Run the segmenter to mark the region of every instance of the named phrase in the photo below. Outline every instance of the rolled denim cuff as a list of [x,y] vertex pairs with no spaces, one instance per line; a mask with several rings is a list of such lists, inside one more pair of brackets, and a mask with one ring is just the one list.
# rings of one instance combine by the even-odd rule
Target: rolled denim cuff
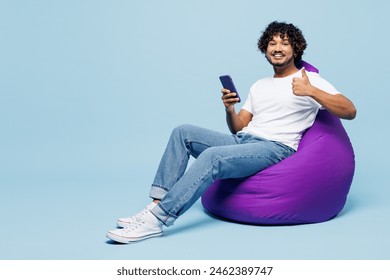
[[167,210],[166,210],[159,204],[158,203],[155,207],[150,210],[152,214],[156,216],[164,225],[169,227],[169,226],[173,225],[175,221],[178,217],[176,215],[170,214],[169,214]]
[[157,199],[160,200],[164,198],[167,193],[167,190],[166,190],[160,186],[156,185],[152,185],[149,195],[149,197],[153,199]]

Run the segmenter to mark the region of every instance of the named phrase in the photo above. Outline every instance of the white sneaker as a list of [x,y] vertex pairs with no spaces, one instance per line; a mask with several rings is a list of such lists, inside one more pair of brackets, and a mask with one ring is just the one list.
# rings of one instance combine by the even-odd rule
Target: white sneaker
[[152,203],[146,206],[142,211],[137,214],[136,215],[124,218],[121,218],[117,219],[116,224],[117,222],[118,227],[123,227],[121,228],[128,227],[129,227],[134,224],[143,216],[150,210],[158,204]]
[[143,215],[133,219],[131,226],[121,229],[117,229],[109,231],[106,236],[110,239],[117,242],[122,243],[126,243],[138,241],[143,240],[149,238],[160,236],[163,234],[162,225],[161,221],[160,221],[148,210],[146,210]]

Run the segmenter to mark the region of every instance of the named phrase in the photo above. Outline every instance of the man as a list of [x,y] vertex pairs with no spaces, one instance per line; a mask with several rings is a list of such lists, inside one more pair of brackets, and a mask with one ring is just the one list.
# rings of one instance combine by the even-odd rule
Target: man
[[[257,81],[251,88],[248,98],[240,111],[236,113],[234,105],[238,102],[237,94],[226,89],[222,89],[222,100],[225,107],[227,124],[232,134],[225,134],[189,125],[180,126],[173,130],[151,188],[150,196],[153,200],[146,208],[134,216],[117,219],[117,225],[122,228],[109,231],[107,237],[122,244],[162,235],[164,226],[171,226],[177,218],[189,209],[215,179],[240,178],[252,175],[290,156],[296,151],[303,132],[312,125],[319,109],[326,109],[340,118],[349,119],[355,118],[356,110],[352,102],[337,91],[332,85],[315,73],[306,73],[304,68],[298,69],[296,65],[300,61],[306,46],[306,42],[300,30],[293,25],[282,22],[271,22],[258,40],[258,47],[273,67],[274,76]],[[190,155],[197,158],[185,173]]]

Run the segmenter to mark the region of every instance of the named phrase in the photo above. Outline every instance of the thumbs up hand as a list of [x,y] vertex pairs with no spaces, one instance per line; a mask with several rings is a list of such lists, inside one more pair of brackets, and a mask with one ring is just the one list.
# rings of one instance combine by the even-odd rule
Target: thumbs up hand
[[312,91],[312,86],[310,82],[304,67],[301,69],[302,77],[297,77],[293,78],[292,87],[293,93],[298,96],[306,96],[310,95],[311,89]]

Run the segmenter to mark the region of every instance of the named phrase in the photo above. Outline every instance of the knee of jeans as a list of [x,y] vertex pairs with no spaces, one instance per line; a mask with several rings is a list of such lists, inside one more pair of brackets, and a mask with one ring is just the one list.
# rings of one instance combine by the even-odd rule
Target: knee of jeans
[[214,162],[217,158],[218,160],[218,147],[209,147],[208,149],[204,150],[201,154],[201,159],[202,159],[209,162]]
[[197,160],[199,160],[204,161],[204,165],[206,166],[210,166],[212,170],[213,177],[217,176],[217,175],[220,171],[221,167],[221,163],[223,159],[223,158],[218,151],[218,147],[210,147],[201,153]]
[[178,126],[173,129],[172,134],[176,134],[180,135],[185,134],[188,130],[192,129],[193,125],[185,124],[183,124]]

